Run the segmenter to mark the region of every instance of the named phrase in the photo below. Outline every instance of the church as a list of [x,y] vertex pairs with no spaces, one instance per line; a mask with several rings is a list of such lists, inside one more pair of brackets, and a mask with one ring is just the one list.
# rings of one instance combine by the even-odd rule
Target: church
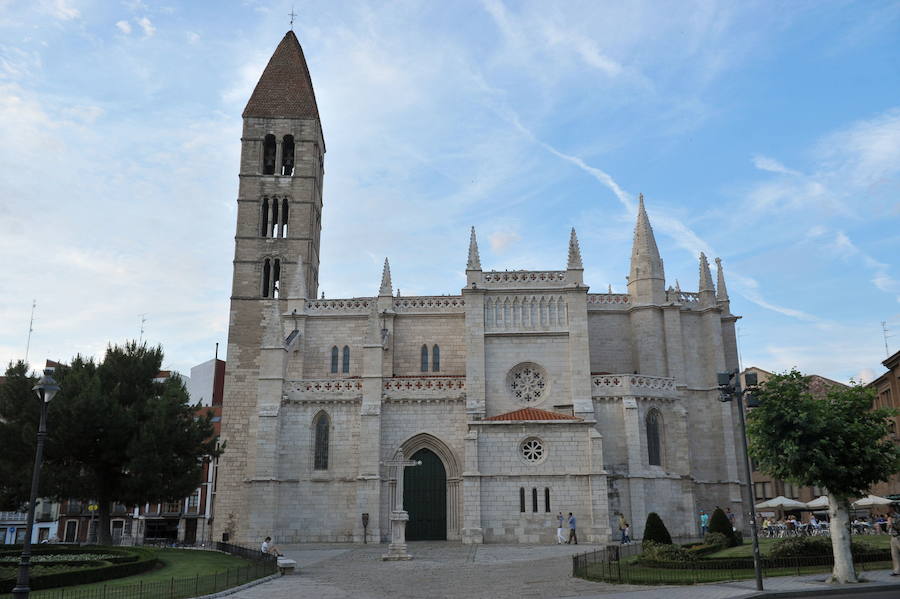
[[[631,523],[633,536],[640,539],[647,513],[658,512],[674,536],[698,534],[698,511],[729,507],[740,517],[743,509],[737,412],[732,404],[718,401],[717,372],[738,368],[735,324],[719,259],[715,284],[706,256],[700,254],[697,292],[668,286],[651,224],[641,197],[635,227],[626,293],[592,292],[586,282],[576,230],[560,233],[560,261],[547,270],[483,270],[475,230],[460,232],[460,268],[465,267],[466,286],[447,295],[401,297],[393,288],[388,260],[356,298],[318,298],[325,142],[310,73],[298,38],[290,30],[278,45],[244,109],[222,429],[226,448],[219,464],[214,517],[215,537],[253,545],[270,535],[276,543],[389,541],[390,510],[401,498],[409,516],[406,539],[443,539],[468,543],[554,543],[557,512],[574,513],[581,542],[604,543],[617,539],[619,515]],[[401,454],[422,464],[404,469],[401,482],[387,463]]]

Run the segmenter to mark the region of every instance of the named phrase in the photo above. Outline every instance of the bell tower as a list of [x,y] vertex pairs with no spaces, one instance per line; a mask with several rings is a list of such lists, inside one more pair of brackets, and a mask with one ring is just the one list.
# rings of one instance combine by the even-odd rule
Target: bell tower
[[257,437],[267,436],[265,415],[280,404],[281,389],[266,384],[263,350],[275,347],[266,332],[273,318],[287,312],[288,290],[304,290],[307,298],[317,297],[325,144],[312,82],[302,48],[294,32],[288,31],[275,49],[243,112],[237,219],[221,438],[227,442],[227,454],[222,457],[216,502],[215,534],[218,541],[226,531],[232,542],[244,540],[262,523],[245,521],[255,481],[268,477],[271,466],[260,452]]

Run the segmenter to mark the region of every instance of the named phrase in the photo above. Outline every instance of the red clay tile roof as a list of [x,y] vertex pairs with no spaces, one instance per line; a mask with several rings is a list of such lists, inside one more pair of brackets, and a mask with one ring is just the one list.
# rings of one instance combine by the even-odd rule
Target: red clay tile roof
[[309,72],[299,41],[293,31],[288,31],[277,47],[256,86],[242,114],[243,118],[254,117],[320,118]]
[[525,408],[483,419],[489,421],[523,421],[564,420],[581,420],[580,418],[560,413],[543,410],[535,408]]

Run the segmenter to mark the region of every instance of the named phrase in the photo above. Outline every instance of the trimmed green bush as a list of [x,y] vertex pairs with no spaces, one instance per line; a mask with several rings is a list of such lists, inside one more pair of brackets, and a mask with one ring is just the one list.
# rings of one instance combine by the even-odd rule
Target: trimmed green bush
[[709,546],[714,546],[723,549],[730,546],[730,541],[729,537],[719,532],[708,532],[704,538],[704,545]]
[[709,528],[709,533],[719,533],[725,536],[728,540],[728,545],[729,547],[737,545],[732,524],[722,509],[717,507],[714,511],[710,519]]
[[[74,547],[75,550],[61,551],[59,546],[45,546],[40,549],[40,553],[46,555],[65,553],[93,553],[120,554],[119,557],[92,562],[79,569],[41,574],[37,570],[30,580],[30,588],[34,590],[85,584],[144,573],[154,568],[158,562],[155,550],[137,547],[122,548],[104,547],[88,548]],[[16,583],[15,575],[9,578],[0,579],[0,594],[10,592]]]
[[681,562],[692,562],[697,560],[697,555],[685,548],[674,544],[663,544],[652,541],[648,541],[645,539],[642,544],[642,552],[639,559],[642,563]]
[[642,549],[646,543],[651,542],[663,545],[672,545],[672,540],[670,534],[659,515],[654,512],[650,512],[647,517],[643,536]]
[[[833,557],[833,551],[830,537],[824,536],[814,537],[790,537],[777,540],[768,552],[768,556],[774,558],[817,556]],[[856,556],[873,552],[872,548],[860,543],[851,540],[851,552]]]

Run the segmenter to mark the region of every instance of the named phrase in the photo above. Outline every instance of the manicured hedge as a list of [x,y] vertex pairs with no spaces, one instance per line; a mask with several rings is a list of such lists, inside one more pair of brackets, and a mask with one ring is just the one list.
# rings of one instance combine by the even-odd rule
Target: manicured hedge
[[[44,546],[39,549],[35,548],[34,554],[47,554],[72,553],[87,553],[121,553],[121,556],[98,562],[88,562],[89,566],[73,571],[32,576],[30,580],[30,587],[34,590],[93,583],[142,573],[153,569],[158,563],[155,551],[147,548],[135,547],[124,548],[116,547],[75,547],[68,551],[60,551],[61,546]],[[0,579],[0,594],[10,592],[16,585],[15,575],[11,578]],[[60,566],[66,562],[56,562]],[[50,565],[45,562],[39,565]]]

